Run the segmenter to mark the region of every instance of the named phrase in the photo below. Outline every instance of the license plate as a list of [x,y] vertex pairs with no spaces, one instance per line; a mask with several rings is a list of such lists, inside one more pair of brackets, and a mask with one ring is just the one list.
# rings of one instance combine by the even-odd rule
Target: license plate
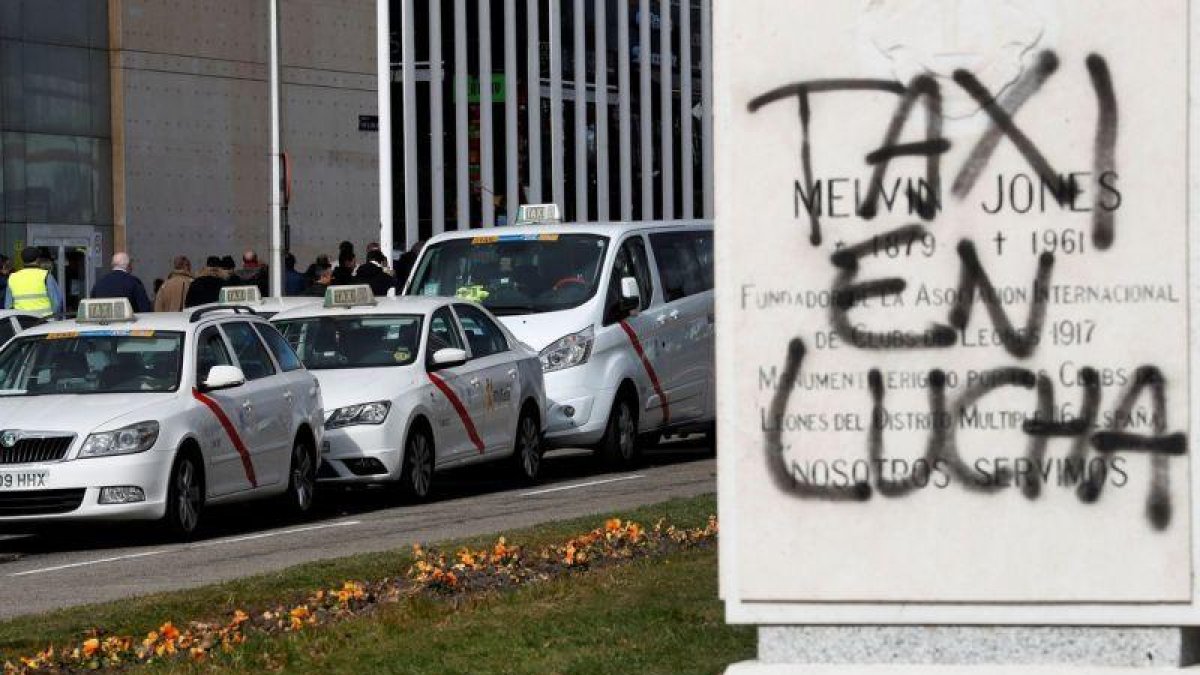
[[44,488],[48,486],[49,470],[27,470],[25,471],[16,471],[0,472],[0,490],[20,490]]

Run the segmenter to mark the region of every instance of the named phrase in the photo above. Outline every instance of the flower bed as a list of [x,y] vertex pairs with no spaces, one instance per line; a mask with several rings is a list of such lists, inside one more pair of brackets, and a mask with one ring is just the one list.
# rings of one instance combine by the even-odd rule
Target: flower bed
[[664,555],[681,549],[710,544],[718,534],[716,517],[710,517],[706,527],[686,529],[667,526],[661,521],[648,531],[636,522],[609,519],[599,528],[532,552],[511,544],[502,536],[488,549],[461,548],[453,552],[414,546],[414,561],[404,577],[362,581],[346,581],[338,588],[316,590],[296,605],[279,605],[255,611],[235,610],[226,621],[211,623],[192,620],[180,629],[170,621],[141,638],[115,634],[98,628],[92,630],[77,644],[48,648],[36,654],[4,662],[5,673],[62,673],[122,667],[171,659],[203,660],[238,649],[250,632],[267,635],[301,631],[365,613],[380,605],[420,595],[440,597],[504,590],[598,566],[616,564],[631,559]]

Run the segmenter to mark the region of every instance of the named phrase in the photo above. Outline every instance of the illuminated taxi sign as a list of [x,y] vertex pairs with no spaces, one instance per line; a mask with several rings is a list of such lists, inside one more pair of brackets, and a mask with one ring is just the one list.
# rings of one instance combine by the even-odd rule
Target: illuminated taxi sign
[[346,308],[360,306],[370,306],[376,304],[376,300],[370,286],[364,285],[330,286],[326,292],[324,304],[325,308]]
[[232,304],[255,305],[260,304],[262,300],[260,289],[256,286],[239,286],[237,287],[228,287],[220,289],[219,300],[219,304]]
[[77,315],[77,321],[81,323],[104,323],[132,321],[136,318],[129,300],[125,298],[114,299],[110,298],[103,299],[87,299],[81,301]]
[[519,206],[516,222],[518,225],[527,224],[562,223],[561,212],[557,204],[550,203],[548,204],[525,204]]

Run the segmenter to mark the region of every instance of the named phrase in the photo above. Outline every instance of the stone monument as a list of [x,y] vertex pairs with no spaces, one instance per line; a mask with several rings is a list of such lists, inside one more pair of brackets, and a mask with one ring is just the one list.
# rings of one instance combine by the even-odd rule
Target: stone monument
[[1013,667],[1019,672],[1189,666],[1200,657],[1200,601],[1195,574],[1200,538],[1191,423],[1198,381],[1190,368],[1200,332],[1189,196],[1196,194],[1190,85],[1192,9],[1185,0],[753,0],[714,3],[716,154],[718,370],[720,418],[721,591],[729,622],[759,625],[759,658],[730,672],[838,672],[841,667]]

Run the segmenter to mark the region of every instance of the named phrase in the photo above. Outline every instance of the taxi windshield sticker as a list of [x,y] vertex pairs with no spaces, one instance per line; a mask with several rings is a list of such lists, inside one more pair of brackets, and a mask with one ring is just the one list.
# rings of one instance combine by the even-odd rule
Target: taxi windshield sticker
[[402,363],[407,361],[410,359],[411,353],[408,349],[402,348],[397,348],[393,354],[393,358],[396,363]]
[[509,242],[528,241],[556,241],[560,238],[558,234],[551,234],[543,233],[541,234],[514,234],[498,235],[476,236],[471,239],[472,245],[482,245]]
[[81,337],[123,337],[150,338],[155,336],[155,330],[97,330],[93,331],[73,331],[53,332],[45,335],[43,339],[52,340],[71,339]]

